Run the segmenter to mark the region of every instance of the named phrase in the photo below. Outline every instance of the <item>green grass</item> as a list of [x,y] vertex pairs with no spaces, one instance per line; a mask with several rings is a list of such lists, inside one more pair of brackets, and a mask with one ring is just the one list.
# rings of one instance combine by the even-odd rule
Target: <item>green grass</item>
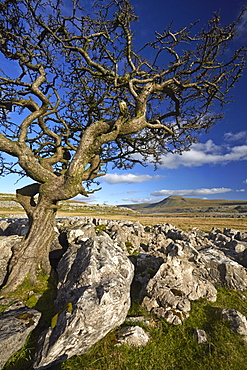
[[[116,347],[116,335],[118,328],[109,333],[106,337],[94,345],[86,354],[73,357],[61,364],[51,366],[49,370],[132,370],[136,369],[143,370],[214,370],[247,370],[247,345],[240,336],[231,332],[228,323],[222,321],[219,312],[219,308],[235,308],[247,317],[247,292],[243,292],[246,299],[237,291],[218,288],[218,300],[212,303],[204,299],[193,302],[189,318],[182,325],[174,326],[161,319],[154,319],[156,324],[153,328],[140,324],[150,335],[151,340],[145,347],[137,348],[124,346]],[[35,330],[21,350],[10,359],[4,370],[31,370],[31,361],[39,332],[50,323],[50,319],[53,309],[48,314],[44,311],[42,322]],[[195,328],[203,329],[207,332],[208,344],[196,345],[193,334]],[[45,292],[36,308],[43,309],[48,306],[52,306],[51,293],[54,289],[49,287]],[[128,315],[139,315],[148,314],[137,303],[133,303]],[[126,321],[123,325],[127,325]]]

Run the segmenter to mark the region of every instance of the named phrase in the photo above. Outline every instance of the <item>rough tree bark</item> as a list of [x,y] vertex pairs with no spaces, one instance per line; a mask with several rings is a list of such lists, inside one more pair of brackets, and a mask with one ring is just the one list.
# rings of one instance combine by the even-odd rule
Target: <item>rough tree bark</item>
[[50,197],[43,197],[40,194],[36,204],[34,197],[40,188],[40,184],[33,184],[17,190],[17,199],[24,208],[29,218],[29,230],[26,236],[24,236],[22,241],[14,246],[13,247],[13,254],[9,264],[7,282],[3,289],[3,292],[7,292],[15,290],[23,281],[26,276],[30,278],[31,283],[35,284],[37,281],[37,276],[40,274],[49,274],[51,269],[49,257],[50,246],[55,233],[54,228],[55,215],[57,210],[56,201],[52,200],[52,192]]

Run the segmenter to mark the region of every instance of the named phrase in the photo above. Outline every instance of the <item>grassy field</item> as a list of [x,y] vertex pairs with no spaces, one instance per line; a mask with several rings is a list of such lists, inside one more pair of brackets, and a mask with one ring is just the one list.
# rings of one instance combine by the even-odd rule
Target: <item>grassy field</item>
[[[57,217],[76,216],[87,217],[93,217],[105,219],[120,220],[128,220],[133,222],[138,221],[145,226],[148,225],[152,225],[164,223],[169,223],[185,231],[189,231],[194,227],[196,227],[203,231],[208,232],[214,227],[216,227],[222,230],[225,228],[231,228],[236,229],[242,231],[247,231],[247,218],[213,217],[198,217],[187,215],[176,216],[172,215],[165,215],[161,216],[153,215],[142,215],[134,214],[112,213],[92,211],[91,210],[85,211],[67,211],[59,210],[57,216]],[[9,215],[20,214],[26,215],[25,212],[19,209],[12,208],[10,209],[0,209],[0,217],[8,217]]]

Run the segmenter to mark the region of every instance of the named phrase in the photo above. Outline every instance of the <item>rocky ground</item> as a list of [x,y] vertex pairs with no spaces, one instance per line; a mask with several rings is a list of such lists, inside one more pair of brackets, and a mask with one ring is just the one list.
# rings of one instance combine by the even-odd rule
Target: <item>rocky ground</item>
[[[190,314],[191,302],[203,297],[210,301],[217,300],[217,287],[221,286],[240,291],[247,290],[247,232],[230,229],[219,230],[214,228],[207,234],[197,229],[185,232],[169,224],[161,224],[146,228],[138,222],[108,220],[80,217],[57,218],[56,233],[51,249],[50,256],[51,264],[56,272],[58,293],[55,302],[57,313],[52,320],[50,327],[41,333],[33,365],[34,369],[43,370],[72,356],[85,353],[92,345],[103,337],[111,330],[124,322],[132,300],[138,301],[150,314],[150,318],[132,318],[135,324],[119,332],[118,337],[118,344],[145,345],[149,340],[148,335],[135,323],[144,320],[152,322],[152,317],[159,317],[174,325],[181,325]],[[0,304],[9,306],[0,317],[0,342],[4,351],[0,352],[0,367],[4,366],[9,357],[23,345],[27,336],[38,323],[40,316],[38,311],[29,309],[19,302],[2,298]],[[14,243],[18,243],[27,230],[27,218],[9,218],[0,220],[0,283],[3,284]],[[230,327],[247,341],[247,324],[246,317],[227,306],[221,313],[222,319],[230,322]],[[206,341],[206,333],[199,329],[195,333],[198,343]]]

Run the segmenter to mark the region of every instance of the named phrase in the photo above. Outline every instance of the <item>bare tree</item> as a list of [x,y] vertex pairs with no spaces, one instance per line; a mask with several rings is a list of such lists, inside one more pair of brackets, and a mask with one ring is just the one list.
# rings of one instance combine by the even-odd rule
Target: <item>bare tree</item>
[[[89,191],[88,185],[104,173],[108,162],[119,168],[131,168],[137,163],[152,161],[156,165],[164,153],[188,150],[201,131],[206,131],[222,117],[221,109],[229,100],[228,93],[241,76],[245,63],[246,49],[242,47],[230,53],[232,42],[244,10],[235,22],[226,26],[221,25],[219,15],[214,15],[205,27],[199,30],[198,23],[173,32],[170,26],[161,33],[156,33],[153,41],[144,45],[139,52],[135,51],[131,25],[137,18],[129,0],[96,0],[93,7],[86,10],[82,8],[77,0],[72,0],[70,10],[59,0],[3,0],[0,5],[0,49],[3,61],[0,72],[0,149],[3,154],[0,161],[2,174],[15,173],[29,177],[35,182],[17,191],[17,199],[24,208],[29,218],[29,232],[15,248],[10,264],[5,291],[13,289],[20,284],[28,274],[33,283],[41,270],[49,274],[50,268],[48,254],[54,231],[54,220],[59,201],[69,199],[79,194],[87,195]],[[5,161],[4,153],[13,157],[16,162]],[[145,55],[151,51],[153,60],[146,60]]]

